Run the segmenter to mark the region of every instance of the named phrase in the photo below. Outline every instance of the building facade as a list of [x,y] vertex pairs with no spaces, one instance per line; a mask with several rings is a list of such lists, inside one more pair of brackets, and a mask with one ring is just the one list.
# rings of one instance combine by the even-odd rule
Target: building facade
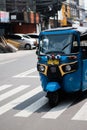
[[30,11],[30,10],[35,11],[36,11],[36,0],[0,0],[0,10],[4,11],[8,11],[12,12],[16,11],[20,12],[25,10]]
[[[39,15],[40,14],[36,13],[36,0],[31,0],[33,1],[29,0],[0,0],[0,15],[1,13],[0,18],[0,32],[6,33],[4,32],[8,33],[7,30],[9,30],[8,28],[10,28],[10,34],[11,33],[30,33],[40,31],[38,30],[39,28],[39,19],[40,21]],[[9,21],[7,22],[4,21],[4,22],[1,21],[3,16],[5,17],[6,12],[9,12]],[[5,30],[3,31],[1,31],[1,30],[2,27],[2,30]]]
[[82,22],[85,18],[85,6],[84,8],[85,5],[84,0],[67,0],[67,2],[70,6],[70,11],[71,15],[70,13],[72,19],[75,20]]
[[6,0],[0,0],[0,11],[6,11]]

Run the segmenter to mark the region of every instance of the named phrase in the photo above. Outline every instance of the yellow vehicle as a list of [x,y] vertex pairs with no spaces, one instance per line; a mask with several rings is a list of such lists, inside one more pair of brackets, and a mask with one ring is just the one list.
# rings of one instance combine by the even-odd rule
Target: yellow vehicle
[[0,36],[0,53],[15,52],[17,51],[17,48],[10,44],[5,40],[4,36]]
[[11,44],[15,47],[19,49],[20,47],[20,43],[16,41],[10,39],[6,39],[6,43],[7,42]]

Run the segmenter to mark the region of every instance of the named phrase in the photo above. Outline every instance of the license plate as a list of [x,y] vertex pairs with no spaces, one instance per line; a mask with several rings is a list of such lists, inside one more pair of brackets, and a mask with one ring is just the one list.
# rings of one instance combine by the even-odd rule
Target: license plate
[[48,64],[54,65],[58,65],[59,64],[59,60],[48,60]]

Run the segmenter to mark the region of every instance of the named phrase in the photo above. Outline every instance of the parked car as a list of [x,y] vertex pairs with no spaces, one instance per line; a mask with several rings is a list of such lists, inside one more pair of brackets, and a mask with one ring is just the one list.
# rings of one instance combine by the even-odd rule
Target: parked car
[[10,39],[18,42],[22,44],[20,44],[20,49],[24,49],[29,50],[35,48],[36,48],[36,40],[33,39],[25,36],[25,34],[19,34],[15,33],[17,34],[10,34],[5,36],[6,39]]
[[37,44],[38,46],[39,40],[39,34],[37,33],[27,33],[26,36],[28,36],[34,39],[36,39]]

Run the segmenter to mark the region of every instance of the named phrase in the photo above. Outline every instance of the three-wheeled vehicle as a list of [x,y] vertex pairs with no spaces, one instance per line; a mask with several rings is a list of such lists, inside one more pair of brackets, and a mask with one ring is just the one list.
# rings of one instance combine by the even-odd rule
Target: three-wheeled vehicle
[[53,107],[57,105],[59,101],[59,96],[60,91],[64,91],[68,93],[87,90],[87,43],[85,39],[83,38],[87,38],[80,35],[82,35],[78,30],[71,27],[66,27],[68,28],[61,28],[46,30],[41,32],[39,36],[39,45],[37,50],[38,60],[37,65],[37,69],[39,72],[40,78],[42,85],[43,90],[46,92],[47,92],[47,96],[49,100],[49,104]]

